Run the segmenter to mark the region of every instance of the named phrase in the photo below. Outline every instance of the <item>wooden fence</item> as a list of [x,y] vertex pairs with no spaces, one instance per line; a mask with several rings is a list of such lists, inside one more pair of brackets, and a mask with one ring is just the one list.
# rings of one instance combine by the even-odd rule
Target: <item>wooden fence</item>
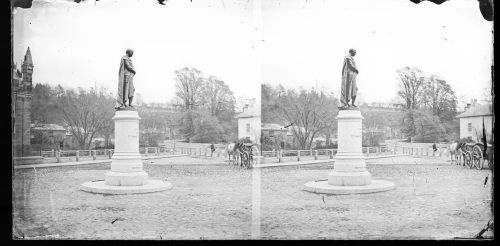
[[[337,149],[311,149],[309,150],[280,150],[266,151],[262,151],[262,157],[265,159],[273,158],[277,158],[279,162],[283,162],[285,157],[296,157],[296,161],[301,161],[306,157],[309,159],[314,158],[314,160],[318,160],[318,158],[322,157],[326,157],[332,160],[337,153]],[[362,153],[366,156],[372,156],[385,155],[392,152],[385,146],[380,146],[376,147],[362,147]]]
[[[93,160],[106,158],[111,159],[115,149],[97,149],[93,150],[58,150],[44,151],[36,152],[44,158],[44,162],[61,162],[89,160]],[[139,147],[139,153],[143,156],[177,155],[183,154],[185,155],[212,156],[210,147],[204,147],[195,145],[199,147],[178,147],[174,148],[162,147]],[[225,147],[218,146],[212,155],[215,157],[225,156]]]
[[416,156],[448,157],[450,156],[450,152],[448,147],[442,145],[438,145],[436,151],[431,147],[412,146],[411,144],[389,144],[387,145],[391,152],[395,154],[402,154]]

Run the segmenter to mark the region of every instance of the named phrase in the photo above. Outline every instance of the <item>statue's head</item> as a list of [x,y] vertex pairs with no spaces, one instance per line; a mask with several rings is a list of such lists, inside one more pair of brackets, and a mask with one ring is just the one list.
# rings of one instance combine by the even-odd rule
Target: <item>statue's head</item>
[[351,56],[355,56],[356,54],[356,50],[354,48],[350,48],[352,49],[349,49],[349,52]]
[[132,49],[128,49],[126,50],[126,54],[128,57],[132,57],[134,52]]

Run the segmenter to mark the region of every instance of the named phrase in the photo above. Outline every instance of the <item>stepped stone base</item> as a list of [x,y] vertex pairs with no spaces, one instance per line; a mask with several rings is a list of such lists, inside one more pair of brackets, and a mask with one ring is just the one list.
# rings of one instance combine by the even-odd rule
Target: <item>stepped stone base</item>
[[112,194],[116,195],[125,194],[135,194],[148,193],[162,191],[167,190],[172,188],[172,184],[169,182],[158,180],[148,180],[148,182],[146,185],[132,186],[124,186],[106,185],[104,181],[90,181],[82,184],[80,188],[84,191],[93,193],[106,194]]
[[367,185],[357,186],[345,186],[329,185],[327,181],[313,181],[309,182],[304,185],[304,190],[311,192],[317,193],[330,194],[359,194],[372,193],[386,191],[390,190],[395,188],[395,184],[393,182],[381,180],[372,180],[371,184]]

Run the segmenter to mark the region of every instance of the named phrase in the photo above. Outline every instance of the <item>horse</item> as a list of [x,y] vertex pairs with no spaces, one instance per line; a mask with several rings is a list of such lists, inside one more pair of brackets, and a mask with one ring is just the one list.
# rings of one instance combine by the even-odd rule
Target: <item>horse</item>
[[[453,142],[449,147],[450,156],[451,160],[452,163],[457,161],[460,162],[460,161],[463,157],[463,152],[462,148],[465,147],[466,143],[462,142]],[[461,163],[456,163],[456,164],[460,164]],[[458,158],[457,156],[458,154]]]
[[457,146],[458,148],[458,142],[453,142],[449,147],[449,151],[452,164],[455,160],[454,156],[455,157],[456,155],[458,150]]
[[233,156],[233,164],[237,164],[238,162],[238,158],[239,154],[237,149],[236,147],[237,143],[229,143],[226,147],[226,149],[225,150],[228,157],[228,161],[230,165],[231,163],[231,156]]

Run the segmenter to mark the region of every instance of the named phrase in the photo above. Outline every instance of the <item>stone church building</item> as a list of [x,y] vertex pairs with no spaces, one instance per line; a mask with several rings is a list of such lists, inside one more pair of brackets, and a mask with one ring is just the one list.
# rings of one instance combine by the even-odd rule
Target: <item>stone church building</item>
[[30,129],[31,121],[30,112],[32,96],[32,84],[33,64],[30,50],[28,46],[21,68],[21,72],[17,67],[17,63],[12,66],[11,94],[12,110],[11,114],[12,120],[12,134],[13,156],[16,157],[31,156],[30,149]]

